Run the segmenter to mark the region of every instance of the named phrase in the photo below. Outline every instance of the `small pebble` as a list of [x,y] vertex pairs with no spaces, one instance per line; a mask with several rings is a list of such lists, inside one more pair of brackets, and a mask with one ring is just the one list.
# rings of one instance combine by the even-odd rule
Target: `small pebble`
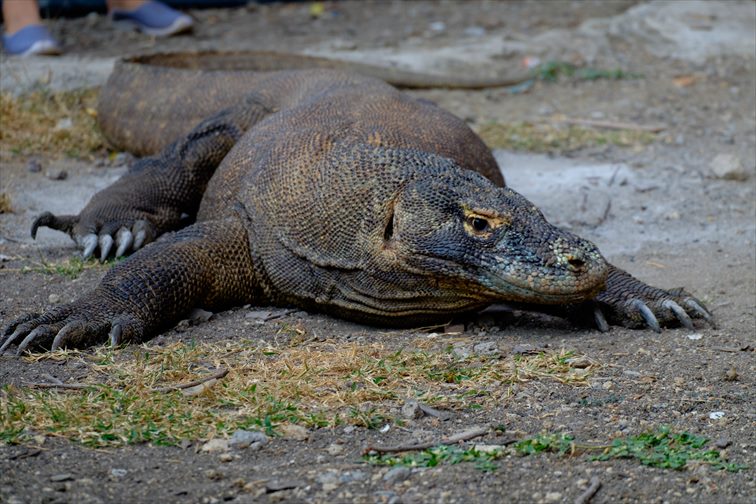
[[232,435],[228,442],[229,447],[236,449],[244,449],[250,447],[253,449],[258,449],[268,443],[268,437],[263,433],[255,431],[237,430]]
[[223,479],[224,478],[224,474],[216,469],[207,469],[204,474],[207,478],[214,481],[218,481]]
[[229,447],[229,443],[227,439],[216,438],[211,440],[206,443],[201,447],[201,451],[206,452],[218,452],[227,451]]
[[309,439],[309,431],[305,428],[299,425],[289,424],[281,427],[280,430],[284,438],[297,440],[302,441]]
[[32,159],[28,161],[27,166],[27,170],[31,173],[38,173],[42,171],[42,166],[38,159]]
[[554,502],[561,502],[563,497],[561,493],[559,492],[547,492],[545,496],[544,500],[549,503]]
[[387,472],[383,477],[383,480],[390,485],[396,484],[401,482],[407,479],[411,474],[411,470],[406,467],[395,467]]
[[727,180],[744,181],[748,179],[748,174],[745,170],[739,158],[731,154],[722,153],[717,155],[712,161],[710,167],[710,171],[715,178]]
[[718,448],[723,449],[728,447],[733,443],[730,439],[726,437],[723,437],[718,439],[714,442],[714,446]]
[[119,478],[125,476],[128,472],[128,470],[120,468],[115,468],[111,469],[110,474],[114,477]]
[[404,418],[411,419],[415,419],[420,418],[424,415],[417,401],[410,399],[405,402],[401,409],[401,413]]
[[468,37],[481,37],[485,35],[486,31],[484,27],[478,26],[468,26],[463,32],[464,35]]
[[55,180],[60,181],[67,179],[68,175],[67,171],[65,170],[58,170],[56,171],[50,171],[46,172],[46,177],[51,180]]
[[344,446],[341,444],[335,443],[331,443],[326,449],[327,453],[332,456],[337,456],[342,454],[344,450]]
[[53,293],[48,296],[48,302],[51,304],[56,304],[60,302],[60,295]]
[[74,479],[72,475],[69,473],[61,473],[63,474],[59,474],[51,476],[50,479],[51,482],[60,482],[69,481]]
[[737,381],[739,377],[737,370],[733,365],[725,374],[724,379],[726,381]]

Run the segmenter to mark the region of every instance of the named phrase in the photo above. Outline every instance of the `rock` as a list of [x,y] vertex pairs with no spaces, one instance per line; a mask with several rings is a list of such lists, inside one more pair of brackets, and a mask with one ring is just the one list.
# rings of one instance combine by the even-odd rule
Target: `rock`
[[731,154],[722,153],[717,155],[712,161],[710,167],[710,171],[715,178],[727,180],[744,181],[748,179],[748,174],[745,170],[739,158]]
[[50,481],[53,482],[61,482],[70,481],[74,479],[72,475],[69,473],[63,473],[55,475],[54,475],[50,477]]
[[718,448],[723,449],[729,447],[732,443],[731,439],[730,439],[726,437],[721,437],[714,442],[714,446]]
[[113,477],[120,478],[124,476],[128,473],[128,470],[120,468],[112,468],[110,472],[110,473]]
[[404,404],[401,409],[401,413],[404,418],[411,419],[415,419],[419,418],[423,416],[423,412],[420,408],[419,403],[415,400],[409,399]]
[[569,358],[565,361],[569,366],[573,368],[584,369],[590,366],[591,364],[590,360],[584,357],[572,357],[574,358]]
[[189,316],[189,320],[194,323],[206,322],[206,321],[210,320],[214,313],[198,308],[194,308]]
[[327,453],[333,456],[337,456],[342,454],[344,450],[344,446],[342,444],[336,443],[331,443],[326,449]]
[[306,486],[306,483],[300,480],[284,479],[286,480],[275,480],[271,481],[266,484],[266,493],[272,493],[296,488]]
[[728,370],[723,377],[724,381],[736,381],[740,378],[739,377],[737,370],[734,366],[731,366]]
[[60,302],[60,296],[57,294],[53,294],[55,293],[48,295],[48,302],[51,304],[56,304]]
[[264,433],[255,431],[237,430],[232,435],[228,442],[229,447],[237,450],[251,448],[252,450],[256,450],[268,443],[269,439]]
[[473,350],[474,353],[480,355],[494,355],[499,354],[499,349],[497,344],[493,341],[486,341],[474,345]]
[[231,454],[226,452],[227,453],[221,453],[218,458],[220,462],[226,463],[231,462],[234,458],[235,457]]
[[207,478],[214,481],[219,481],[223,479],[224,479],[225,475],[220,471],[216,469],[207,469],[204,474]]
[[464,35],[468,37],[481,37],[486,35],[486,29],[480,26],[468,26],[463,32]]
[[47,172],[46,173],[46,177],[50,179],[51,180],[59,180],[61,181],[67,179],[68,175],[67,171],[65,170],[52,170]]
[[390,485],[396,484],[401,482],[407,479],[411,474],[411,470],[406,467],[395,467],[387,472],[383,477],[383,480]]
[[516,355],[531,355],[539,353],[539,350],[532,345],[528,344],[518,344],[512,349],[512,353]]
[[302,441],[309,439],[309,431],[305,428],[301,426],[293,424],[289,424],[280,427],[280,430],[284,438],[297,440]]
[[209,453],[228,451],[229,447],[229,442],[225,439],[216,438],[210,440],[201,447],[201,451]]
[[544,501],[548,503],[555,502],[561,502],[563,497],[561,493],[559,492],[547,492],[544,498]]
[[245,318],[250,319],[264,321],[271,316],[271,312],[262,310],[256,310],[248,312],[245,316]]
[[320,474],[316,477],[316,481],[322,485],[322,491],[329,492],[339,487],[341,483],[341,479],[339,477],[337,473],[331,470]]
[[368,477],[365,472],[358,470],[354,471],[344,472],[338,479],[343,483],[348,483],[354,481],[360,481],[364,480]]
[[35,159],[30,159],[27,164],[27,170],[31,173],[38,173],[42,171],[42,166],[39,160]]

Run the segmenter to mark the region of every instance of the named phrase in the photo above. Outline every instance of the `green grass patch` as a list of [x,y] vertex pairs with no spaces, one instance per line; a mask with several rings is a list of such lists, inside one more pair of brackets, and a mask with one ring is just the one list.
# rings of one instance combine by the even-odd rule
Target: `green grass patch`
[[371,453],[362,458],[368,463],[378,465],[416,467],[433,467],[443,464],[455,464],[463,462],[473,462],[479,470],[492,471],[497,469],[496,460],[509,456],[529,456],[547,453],[553,453],[563,456],[580,456],[587,453],[603,452],[592,456],[590,460],[603,461],[618,459],[632,459],[648,466],[663,469],[684,470],[695,464],[706,464],[716,470],[738,472],[749,468],[744,465],[730,462],[724,459],[720,451],[706,447],[709,439],[685,432],[675,433],[664,426],[655,431],[614,440],[610,445],[603,446],[583,445],[576,442],[573,436],[560,433],[543,433],[518,441],[507,446],[480,445],[466,448],[458,445],[446,446],[442,445],[419,451],[395,455]]
[[402,455],[390,455],[368,454],[362,458],[367,462],[374,465],[417,467],[435,467],[444,464],[474,463],[476,468],[485,472],[495,471],[498,467],[495,461],[507,455],[506,448],[486,450],[478,449],[474,447],[464,448],[457,445],[441,445],[420,451],[407,453]]
[[94,154],[104,149],[104,142],[96,123],[96,105],[100,89],[92,88],[58,92],[42,89],[18,96],[14,96],[8,93],[0,93],[0,122],[3,126],[0,130],[0,156],[14,156],[47,155],[55,158],[66,157],[80,159],[92,159]]
[[562,61],[549,61],[540,65],[536,68],[535,75],[537,79],[548,82],[556,82],[563,78],[568,78],[586,81],[590,81],[602,79],[613,80],[641,79],[644,75],[627,71],[620,69],[603,69],[591,67],[581,67]]
[[[20,270],[21,273],[39,273],[49,275],[59,275],[71,279],[75,279],[79,277],[84,270],[93,269],[107,269],[124,259],[122,258],[115,259],[111,258],[101,264],[94,258],[85,261],[78,257],[72,257],[57,261],[49,261],[44,259],[22,266]],[[16,269],[9,268],[2,271],[6,272],[19,271]]]
[[728,462],[723,459],[719,450],[705,448],[709,440],[704,437],[685,432],[679,433],[672,433],[669,428],[663,427],[656,431],[614,440],[611,445],[602,454],[594,456],[593,459],[602,461],[621,458],[634,459],[647,466],[669,469],[684,469],[692,462],[707,464],[715,469],[736,472],[747,468],[747,466]]
[[480,126],[477,133],[490,148],[498,148],[510,150],[554,154],[605,145],[640,148],[655,141],[657,134],[648,131],[625,129],[604,130],[574,125],[524,122],[514,123],[502,123],[494,122]]
[[[402,406],[407,397],[450,410],[488,409],[499,405],[511,384],[539,380],[585,387],[593,369],[571,369],[565,362],[566,350],[522,357],[460,356],[451,352],[423,350],[428,338],[418,337],[409,350],[389,351],[379,344],[369,345],[320,343],[292,346],[261,346],[250,341],[237,340],[220,343],[174,344],[166,347],[142,346],[125,353],[102,347],[91,353],[68,351],[26,355],[26,360],[79,360],[89,368],[83,389],[67,390],[8,386],[0,391],[0,439],[10,443],[23,443],[37,435],[62,437],[94,447],[115,446],[137,443],[172,444],[229,435],[235,430],[254,428],[274,435],[282,424],[299,424],[313,429],[348,424],[371,428],[399,422],[389,412]],[[222,367],[229,374],[194,395],[164,389],[169,386],[192,381]]]

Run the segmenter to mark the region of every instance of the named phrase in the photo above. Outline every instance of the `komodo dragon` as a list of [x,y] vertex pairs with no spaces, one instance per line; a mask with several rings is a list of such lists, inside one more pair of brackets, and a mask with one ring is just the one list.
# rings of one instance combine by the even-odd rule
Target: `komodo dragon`
[[[0,353],[16,342],[19,353],[31,348],[81,347],[108,341],[114,344],[144,341],[169,328],[196,306],[214,310],[241,304],[295,306],[373,325],[417,326],[480,310],[490,304],[504,302],[590,321],[605,331],[609,323],[660,330],[660,324],[693,327],[691,317],[712,320],[709,311],[682,289],[667,291],[651,287],[606,262],[594,244],[550,224],[533,204],[506,186],[492,153],[462,120],[426,101],[414,99],[381,80],[338,70],[311,69],[261,73],[233,86],[234,104],[211,115],[154,156],[141,158],[124,177],[95,195],[77,217],[43,214],[33,223],[32,236],[41,225],[69,233],[88,257],[99,247],[101,259],[137,252],[111,269],[93,291],[41,315],[29,314],[9,324],[0,338]],[[169,115],[209,109],[224,96],[223,79],[215,79],[204,88],[198,80],[174,95],[164,117],[178,129],[188,127]],[[166,144],[166,132],[150,120],[150,104],[139,99],[147,84],[120,90],[121,100],[144,116],[143,128],[133,127],[120,141],[139,145]],[[117,109],[100,117],[106,134],[120,125]]]

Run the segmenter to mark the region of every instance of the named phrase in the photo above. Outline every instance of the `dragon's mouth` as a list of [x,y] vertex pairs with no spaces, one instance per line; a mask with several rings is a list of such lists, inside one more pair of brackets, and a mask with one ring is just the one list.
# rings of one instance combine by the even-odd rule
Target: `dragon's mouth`
[[584,301],[594,298],[604,287],[608,270],[606,265],[597,264],[589,270],[578,274],[552,275],[503,275],[496,271],[487,271],[482,274],[481,283],[496,294],[503,301],[509,301],[548,304],[566,304]]

